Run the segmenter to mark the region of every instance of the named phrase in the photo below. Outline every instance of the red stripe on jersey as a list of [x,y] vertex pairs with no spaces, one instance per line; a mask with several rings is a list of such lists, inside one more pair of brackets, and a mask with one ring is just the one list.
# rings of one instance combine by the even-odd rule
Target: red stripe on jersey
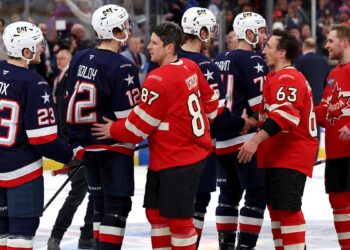
[[5,245],[6,246],[0,245],[0,250],[7,250],[7,246]]
[[303,231],[301,232],[290,233],[284,234],[282,232],[283,246],[285,247],[289,245],[293,245],[298,244],[305,243],[305,231]]
[[342,250],[350,250],[350,239],[341,239],[343,240],[339,240],[339,244],[340,244]]
[[115,235],[105,234],[99,233],[99,241],[102,242],[114,244],[122,244],[124,236],[123,238],[123,236],[119,236]]
[[93,233],[93,235],[95,239],[99,239],[99,230],[94,230]]
[[240,147],[244,144],[242,143],[235,145],[224,148],[216,148],[216,154],[219,155],[223,155],[239,151]]
[[34,145],[38,145],[48,143],[55,140],[57,137],[57,133],[48,135],[43,136],[35,137],[28,138],[30,144]]
[[23,184],[33,180],[37,178],[42,175],[43,171],[43,169],[41,166],[40,168],[30,173],[20,177],[10,180],[3,181],[5,180],[0,180],[0,187],[9,188],[15,187]]
[[262,104],[259,103],[257,104],[252,106],[251,108],[254,113],[259,111],[260,109],[260,105]]

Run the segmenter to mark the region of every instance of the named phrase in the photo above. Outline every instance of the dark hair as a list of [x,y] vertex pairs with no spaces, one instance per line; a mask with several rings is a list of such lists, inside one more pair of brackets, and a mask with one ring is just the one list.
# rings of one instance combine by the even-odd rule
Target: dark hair
[[153,27],[151,31],[160,37],[160,38],[164,44],[164,46],[170,44],[174,44],[174,54],[178,54],[177,53],[181,45],[182,39],[182,30],[180,26],[173,22],[165,22],[161,24]]
[[300,53],[300,45],[298,40],[292,35],[289,32],[280,30],[274,30],[273,33],[274,36],[277,36],[277,42],[278,40],[277,49],[280,50],[285,50],[286,52],[286,59],[292,61],[296,58],[297,58]]

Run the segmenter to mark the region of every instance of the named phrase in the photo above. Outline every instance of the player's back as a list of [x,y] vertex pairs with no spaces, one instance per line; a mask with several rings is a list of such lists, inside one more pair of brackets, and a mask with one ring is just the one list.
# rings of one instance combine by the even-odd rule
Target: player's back
[[[69,130],[69,140],[73,145],[90,146],[99,144],[108,145],[112,145],[117,142],[110,140],[98,141],[91,133],[91,125],[96,122],[103,123],[102,117],[106,117],[114,120],[123,119],[127,117],[132,107],[138,104],[140,95],[140,87],[137,68],[126,58],[118,53],[106,50],[92,48],[78,52],[74,57],[70,65],[68,80],[69,81],[68,88],[69,101],[67,111],[67,122]],[[130,147],[122,143],[123,147]]]
[[[55,122],[54,110],[51,108],[45,109],[45,103],[50,103],[50,90],[46,81],[39,75],[27,69],[10,64],[5,61],[0,61],[0,120],[1,124],[0,129],[0,172],[9,172],[20,168],[26,166],[33,169],[37,164],[32,164],[42,158],[40,154],[30,145],[29,140],[36,140],[45,142],[44,136],[39,138],[40,134],[45,134],[47,130],[52,129],[51,123]],[[35,109],[35,117],[30,111]],[[28,138],[27,133],[34,137]],[[37,130],[39,126],[42,130]]]

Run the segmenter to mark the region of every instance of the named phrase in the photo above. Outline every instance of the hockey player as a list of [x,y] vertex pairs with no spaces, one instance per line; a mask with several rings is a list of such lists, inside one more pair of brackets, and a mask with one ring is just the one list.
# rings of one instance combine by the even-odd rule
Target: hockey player
[[[232,127],[222,127],[222,121],[218,126],[216,145],[216,151],[219,163],[218,168],[217,184],[220,188],[219,203],[216,209],[216,219],[220,250],[231,250],[235,249],[236,236],[239,231],[237,249],[251,249],[255,247],[262,224],[265,207],[264,190],[264,178],[262,170],[257,169],[255,156],[251,162],[243,164],[237,161],[238,148],[255,134],[255,129],[244,128],[244,119],[240,118],[245,108],[251,117],[258,111],[261,100],[262,89],[268,69],[259,50],[267,40],[266,25],[265,19],[258,14],[251,12],[244,12],[236,16],[233,26],[239,40],[238,50],[224,52],[218,55],[215,61],[221,72],[222,77],[227,89],[226,106],[231,113],[237,117],[236,121],[225,124]],[[239,203],[245,190],[245,205],[239,210]],[[231,125],[236,124],[236,128]]]
[[330,60],[339,60],[339,65],[332,70],[327,79],[327,83],[322,100],[319,105],[315,109],[318,124],[325,127],[326,135],[325,139],[326,151],[325,186],[326,191],[329,195],[329,200],[333,211],[335,228],[338,235],[339,244],[342,249],[350,249],[350,221],[349,217],[350,211],[350,185],[349,181],[350,175],[350,116],[349,100],[350,96],[349,76],[350,70],[350,26],[346,24],[334,25],[328,36],[325,47],[328,51]]
[[260,130],[242,146],[238,155],[239,162],[250,162],[258,147],[258,168],[266,168],[266,199],[270,212],[272,232],[276,250],[290,249],[297,250],[305,250],[305,222],[301,207],[306,177],[312,175],[314,161],[318,147],[316,123],[311,89],[303,75],[291,66],[291,62],[296,58],[299,52],[299,44],[296,38],[287,32],[275,30],[263,51],[268,65],[272,70],[268,75],[264,88],[262,101],[259,114]]
[[[194,7],[187,10],[182,17],[183,39],[183,44],[178,53],[179,58],[187,58],[197,63],[209,84],[214,91],[216,91],[219,97],[219,104],[218,115],[222,114],[225,102],[225,88],[222,82],[219,69],[211,60],[201,53],[201,50],[209,45],[211,39],[218,31],[218,26],[216,23],[216,18],[210,10],[203,8]],[[198,235],[197,242],[197,248],[198,248],[204,223],[204,219],[210,199],[211,195],[210,193],[216,190],[216,159],[215,152],[213,152],[208,159],[205,169],[201,177],[199,184],[195,202],[195,211],[193,217],[193,221]],[[211,137],[215,148],[215,130],[214,126],[211,126]]]
[[63,163],[67,163],[73,158],[73,151],[57,134],[56,113],[50,87],[44,78],[28,69],[29,64],[40,64],[40,55],[44,52],[43,36],[41,30],[30,22],[15,22],[6,27],[3,34],[3,39],[9,60],[0,62],[0,249],[24,250],[33,249],[33,239],[39,224],[39,218],[43,212],[43,205],[44,195],[42,174],[43,170],[42,155]]
[[99,249],[121,249],[127,217],[131,209],[131,197],[134,191],[133,161],[134,145],[107,140],[98,141],[91,133],[92,123],[102,122],[102,116],[107,117],[113,120],[125,120],[132,108],[139,103],[140,93],[140,87],[137,68],[134,64],[123,56],[117,53],[123,43],[127,41],[130,30],[129,16],[125,8],[115,5],[105,5],[96,10],[92,16],[92,25],[98,36],[99,42],[98,47],[77,52],[71,62],[68,75],[68,90],[69,100],[66,119],[69,132],[69,141],[76,146],[80,145],[87,148],[83,159],[86,167],[88,189],[93,199],[94,207],[94,216],[93,220],[94,234]]
[[153,62],[157,63],[161,66],[149,73],[143,85],[140,105],[134,108],[126,120],[112,123],[109,119],[107,124],[96,124],[94,129],[95,135],[102,139],[108,138],[135,143],[141,142],[144,138],[149,137],[150,155],[150,161],[145,193],[144,206],[146,210],[146,215],[152,227],[152,249],[174,249],[195,250],[197,236],[192,219],[197,188],[201,174],[204,169],[206,158],[210,154],[212,147],[209,130],[209,121],[216,117],[218,104],[218,98],[208,84],[196,63],[184,58],[178,60],[177,53],[181,44],[182,32],[180,27],[174,23],[166,22],[153,28],[151,39],[148,49]]

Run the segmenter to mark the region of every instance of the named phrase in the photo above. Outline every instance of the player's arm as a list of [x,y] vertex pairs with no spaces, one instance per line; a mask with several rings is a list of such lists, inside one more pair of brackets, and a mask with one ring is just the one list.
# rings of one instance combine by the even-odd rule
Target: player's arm
[[201,100],[203,105],[204,111],[210,123],[217,117],[218,113],[219,101],[219,97],[218,93],[211,88],[203,74],[200,69],[197,65],[195,65],[197,73],[200,95]]
[[327,109],[329,101],[329,99],[331,96],[332,92],[329,86],[330,85],[326,85],[323,96],[318,106],[315,106],[314,111],[315,111],[317,124],[323,127],[325,127],[327,114]]
[[57,135],[57,122],[56,120],[57,114],[53,103],[52,92],[48,84],[42,84],[42,83],[28,89],[28,96],[24,112],[25,128],[29,143],[34,146],[37,151],[43,156],[63,163],[67,163],[73,158],[73,151],[71,147],[66,144],[64,140]]
[[289,131],[298,126],[301,118],[300,115],[300,110],[304,107],[303,102],[305,95],[305,88],[300,87],[301,85],[291,77],[286,76],[277,84],[273,84],[270,89],[271,93],[270,94],[272,98],[271,103],[272,103],[268,108],[268,118],[263,123],[258,133],[241,147],[240,151],[237,157],[239,161],[244,163],[249,162],[256,151],[259,144],[263,142],[272,136],[282,131]]
[[94,124],[93,130],[93,135],[102,140],[103,139],[112,138],[116,140],[135,144],[140,142],[146,138],[161,125],[161,121],[164,113],[166,112],[167,102],[167,97],[165,92],[160,85],[155,79],[146,78],[146,79],[143,85],[140,104],[134,108],[126,119],[114,122],[108,119],[106,124]]

